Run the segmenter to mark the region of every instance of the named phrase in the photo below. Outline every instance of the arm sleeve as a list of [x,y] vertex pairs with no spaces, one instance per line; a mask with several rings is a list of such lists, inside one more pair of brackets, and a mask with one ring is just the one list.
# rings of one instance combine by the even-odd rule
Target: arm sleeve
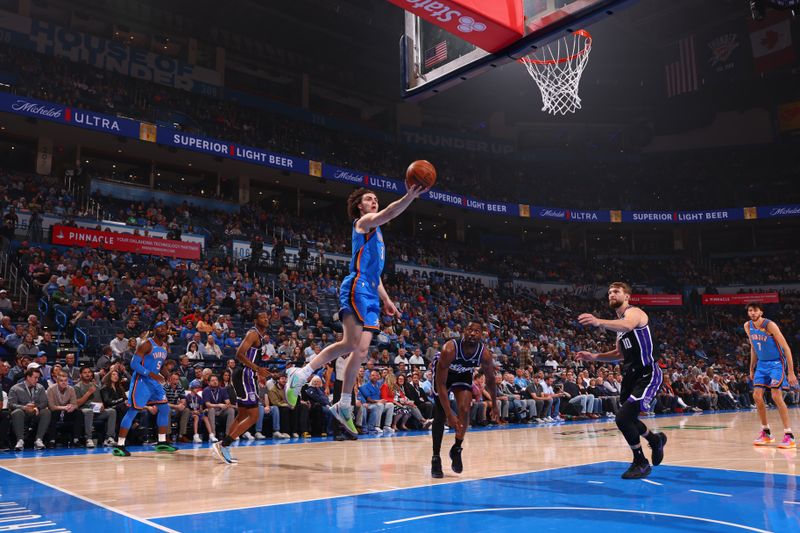
[[137,354],[133,354],[130,365],[132,370],[138,373],[143,376],[148,376],[150,372],[143,366],[144,357]]
[[20,400],[18,396],[18,390],[16,387],[12,387],[8,394],[8,402],[9,410],[13,411],[20,408],[24,407],[25,404],[20,403]]

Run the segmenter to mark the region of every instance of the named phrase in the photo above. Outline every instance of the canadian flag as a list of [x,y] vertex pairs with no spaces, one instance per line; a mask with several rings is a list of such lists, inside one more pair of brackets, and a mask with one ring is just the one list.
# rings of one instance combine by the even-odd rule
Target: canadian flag
[[763,21],[750,21],[749,26],[751,43],[756,70],[762,73],[773,70],[794,62],[796,56],[791,33],[791,16],[788,12],[771,10]]

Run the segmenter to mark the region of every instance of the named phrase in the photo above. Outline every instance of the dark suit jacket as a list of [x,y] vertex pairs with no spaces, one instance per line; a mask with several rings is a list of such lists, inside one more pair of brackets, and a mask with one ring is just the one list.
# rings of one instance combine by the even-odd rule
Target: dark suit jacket
[[429,403],[430,400],[424,390],[420,387],[415,387],[410,381],[405,384],[404,389],[407,398],[414,402],[415,405],[419,406],[425,403]]

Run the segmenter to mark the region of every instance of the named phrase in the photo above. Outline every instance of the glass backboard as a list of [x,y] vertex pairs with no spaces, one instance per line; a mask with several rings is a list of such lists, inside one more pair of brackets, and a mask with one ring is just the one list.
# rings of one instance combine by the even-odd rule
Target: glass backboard
[[603,17],[612,15],[614,11],[636,0],[519,0],[524,2],[525,24],[525,36],[505,49],[495,53],[490,53],[408,12],[405,13],[405,30],[400,49],[403,72],[403,98],[410,100],[423,99],[508,62],[513,61],[533,51],[538,47],[575,30],[588,26]]

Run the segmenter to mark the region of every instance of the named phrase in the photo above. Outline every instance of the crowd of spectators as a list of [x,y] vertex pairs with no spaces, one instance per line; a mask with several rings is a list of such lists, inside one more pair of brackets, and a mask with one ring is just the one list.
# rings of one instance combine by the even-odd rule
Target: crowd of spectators
[[[523,154],[506,154],[502,158],[466,152],[460,153],[426,149],[386,140],[393,137],[393,132],[342,135],[322,125],[303,122],[234,102],[174,89],[62,59],[53,58],[4,45],[0,47],[0,72],[6,72],[15,93],[112,114],[119,114],[179,128],[184,131],[214,137],[338,165],[374,175],[399,176],[410,160],[428,158],[439,168],[439,188],[484,199],[517,203],[590,209],[705,209],[800,202],[799,190],[791,185],[800,168],[796,147],[790,143],[750,150],[713,150],[692,152],[691,157],[633,154],[627,157],[604,158],[588,149],[557,147],[547,150],[549,156],[526,160]],[[720,177],[724,177],[726,187],[718,187]]]
[[[296,438],[332,435],[328,406],[337,372],[332,364],[308,384],[298,407],[290,410],[283,397],[286,366],[302,364],[337,337],[337,319],[310,312],[303,304],[335,295],[336,279],[329,274],[285,269],[272,281],[240,272],[236,263],[217,260],[174,264],[153,258],[94,250],[47,248],[27,245],[17,249],[18,262],[52,307],[67,317],[64,331],[87,330],[96,342],[85,346],[81,365],[73,354],[59,351],[45,325],[52,318],[24,317],[9,308],[1,291],[0,306],[10,311],[0,322],[0,374],[6,394],[0,422],[0,447],[25,448],[26,434],[36,449],[61,444],[90,447],[112,443],[124,411],[130,358],[137,345],[147,340],[151,324],[162,319],[170,325],[167,393],[174,417],[173,439],[185,442],[215,441],[236,415],[230,380],[237,363],[233,355],[259,308],[270,311],[270,328],[262,358],[274,373],[258,384],[263,417],[243,438]],[[571,290],[542,294],[486,288],[478,282],[386,273],[385,286],[398,304],[399,316],[386,319],[357,383],[356,422],[362,432],[387,433],[431,425],[430,364],[445,341],[459,336],[465,319],[476,316],[488,323],[484,341],[496,360],[500,423],[549,423],[566,419],[613,417],[619,404],[619,366],[577,363],[571,356],[581,349],[607,351],[614,339],[583,328],[575,321],[579,312],[609,313],[603,302]],[[654,411],[667,412],[751,408],[753,387],[748,378],[749,350],[741,329],[743,317],[724,309],[702,314],[687,306],[675,311],[649,310],[666,379]],[[781,306],[769,310],[796,347],[799,295],[784,293]],[[473,423],[489,424],[483,376],[475,376]],[[154,437],[154,414],[145,410],[138,420],[130,442],[149,442]],[[798,402],[796,390],[786,394],[790,405]],[[294,304],[277,296],[294,295]]]

